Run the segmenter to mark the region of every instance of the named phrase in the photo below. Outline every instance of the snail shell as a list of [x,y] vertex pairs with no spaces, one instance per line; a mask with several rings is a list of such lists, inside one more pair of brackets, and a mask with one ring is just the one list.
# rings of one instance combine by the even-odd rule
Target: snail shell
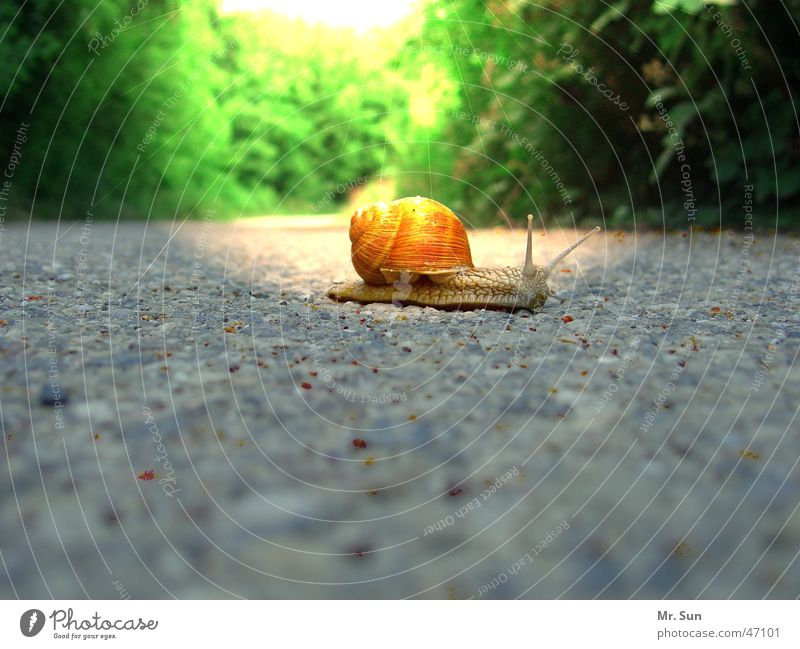
[[401,278],[410,284],[424,276],[437,283],[446,282],[459,272],[474,267],[465,228],[459,219],[449,208],[434,200],[418,196],[398,199],[388,203],[374,203],[356,211],[351,219],[350,233],[352,263],[357,273],[367,284],[376,285],[391,284]]

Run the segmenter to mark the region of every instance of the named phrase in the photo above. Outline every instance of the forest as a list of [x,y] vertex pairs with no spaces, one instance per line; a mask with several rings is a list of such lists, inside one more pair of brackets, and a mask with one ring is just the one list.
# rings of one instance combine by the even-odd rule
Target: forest
[[563,0],[430,0],[400,24],[363,32],[290,18],[274,12],[223,13],[213,0],[125,0],[79,1],[38,0],[0,4],[3,178],[0,188],[0,216],[4,219],[77,219],[90,212],[98,219],[160,219],[327,213],[346,210],[352,201],[421,194],[449,204],[472,226],[522,221],[529,211],[549,221],[600,222],[615,227],[762,227],[783,229],[800,226],[800,123],[797,116],[800,60],[795,50],[800,0],[658,0],[567,1]]

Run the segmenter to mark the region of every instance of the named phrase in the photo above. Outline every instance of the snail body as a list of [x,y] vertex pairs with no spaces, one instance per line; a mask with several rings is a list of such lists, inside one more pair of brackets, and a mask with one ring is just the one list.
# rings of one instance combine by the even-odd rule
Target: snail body
[[356,211],[351,220],[350,236],[354,268],[363,280],[335,285],[329,289],[328,296],[339,301],[376,302],[448,309],[466,309],[535,310],[541,308],[552,293],[546,282],[554,267],[579,245],[601,228],[594,228],[544,266],[534,265],[532,259],[532,215],[528,216],[527,246],[524,265],[520,267],[495,267],[477,268],[473,266],[466,231],[457,216],[442,204],[430,199],[417,197],[399,199],[390,203],[376,203]]

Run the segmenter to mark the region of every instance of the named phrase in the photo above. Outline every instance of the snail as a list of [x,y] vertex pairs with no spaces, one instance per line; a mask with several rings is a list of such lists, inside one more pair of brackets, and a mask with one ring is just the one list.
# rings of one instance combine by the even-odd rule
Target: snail
[[532,216],[528,215],[527,243],[524,266],[474,268],[465,228],[459,219],[449,208],[434,200],[417,196],[398,199],[389,203],[375,203],[359,209],[352,216],[349,234],[352,245],[351,256],[355,270],[363,280],[337,284],[328,290],[328,296],[334,300],[367,303],[381,302],[445,309],[489,309],[508,310],[540,308],[552,293],[546,282],[553,269],[572,251],[601,228],[595,227],[544,266],[535,265],[532,260]]

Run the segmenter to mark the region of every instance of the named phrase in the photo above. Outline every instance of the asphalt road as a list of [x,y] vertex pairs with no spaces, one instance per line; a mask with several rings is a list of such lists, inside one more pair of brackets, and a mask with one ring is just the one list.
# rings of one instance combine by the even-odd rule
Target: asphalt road
[[[730,233],[603,233],[582,248],[552,279],[557,293],[539,313],[465,312],[332,302],[324,294],[332,281],[352,278],[346,229],[340,220],[321,217],[231,223],[7,224],[0,233],[0,372],[0,407],[5,461],[0,464],[0,596],[30,598],[288,597],[567,598],[793,598],[800,595],[800,438],[798,434],[800,241],[764,233],[752,239]],[[477,265],[521,265],[524,233],[501,229],[469,232]],[[575,231],[536,233],[535,257],[542,262],[576,237]]]

